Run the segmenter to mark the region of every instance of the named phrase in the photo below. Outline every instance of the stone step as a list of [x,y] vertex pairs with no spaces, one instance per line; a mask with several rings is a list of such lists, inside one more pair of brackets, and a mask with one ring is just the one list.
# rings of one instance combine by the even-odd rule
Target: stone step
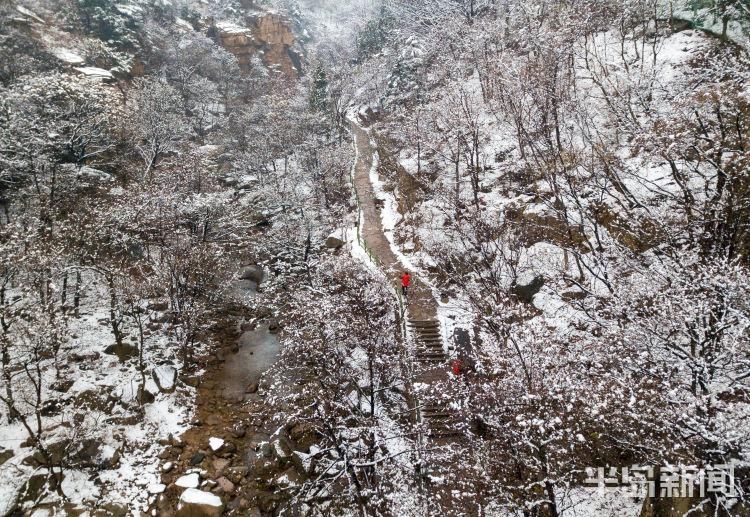
[[440,347],[424,347],[418,346],[417,349],[417,354],[426,354],[431,355],[436,354],[440,354],[444,355],[444,350]]
[[434,334],[438,335],[442,332],[441,331],[440,327],[436,325],[437,326],[431,327],[415,327],[413,328],[414,332],[418,333],[419,334]]
[[461,432],[453,430],[446,430],[442,431],[432,431],[428,432],[428,437],[435,438],[449,438],[458,436],[462,436]]
[[455,420],[455,415],[450,412],[442,412],[428,413],[423,411],[422,414],[423,418],[428,421],[438,421]]
[[446,361],[445,357],[427,357],[418,356],[417,361],[425,363],[443,363]]
[[417,320],[408,320],[407,323],[408,325],[417,329],[428,329],[439,328],[439,322],[432,320],[427,321],[421,320],[423,321]]

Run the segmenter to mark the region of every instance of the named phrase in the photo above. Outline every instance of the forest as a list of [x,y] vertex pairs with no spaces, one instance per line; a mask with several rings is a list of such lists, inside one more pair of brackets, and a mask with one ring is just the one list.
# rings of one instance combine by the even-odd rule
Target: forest
[[282,516],[694,517],[750,515],[750,4],[743,0],[153,0],[0,0],[0,516]]

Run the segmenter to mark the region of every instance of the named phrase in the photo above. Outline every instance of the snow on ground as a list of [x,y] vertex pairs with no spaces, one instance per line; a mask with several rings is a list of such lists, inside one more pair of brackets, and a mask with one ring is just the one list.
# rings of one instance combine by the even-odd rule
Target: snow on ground
[[78,72],[85,76],[104,81],[115,80],[111,72],[107,70],[95,67],[74,67],[73,69]]
[[643,502],[643,498],[634,498],[628,487],[618,488],[612,487],[602,491],[593,487],[575,488],[563,494],[557,506],[562,509],[566,517],[638,517],[641,513]]
[[74,65],[80,65],[84,64],[85,60],[77,53],[71,50],[64,48],[56,48],[52,50],[53,55],[62,61],[69,64]]
[[18,5],[15,7],[18,13],[39,23],[45,24],[45,22],[31,10],[22,6]]
[[183,492],[180,498],[180,502],[184,504],[189,504],[202,505],[219,508],[223,506],[221,499],[216,495],[193,488],[189,488]]
[[[61,409],[45,417],[43,439],[47,445],[58,443],[66,444],[68,452],[74,452],[83,444],[91,447],[92,461],[104,468],[65,468],[63,488],[71,503],[82,505],[104,501],[118,503],[128,508],[145,510],[154,495],[147,488],[160,482],[159,455],[164,447],[159,442],[181,434],[187,429],[193,411],[194,389],[179,383],[174,393],[161,393],[151,377],[158,365],[179,364],[177,352],[157,324],[146,340],[144,354],[148,389],[155,397],[154,402],[144,405],[142,414],[135,396],[141,379],[135,359],[124,362],[104,351],[114,342],[107,320],[108,310],[102,305],[106,299],[106,290],[88,275],[83,275],[90,295],[83,298],[80,318],[71,317],[69,335],[73,337],[61,350],[60,381],[69,380],[69,388],[45,389],[47,401],[57,400]],[[28,436],[21,424],[8,424],[4,418],[0,425],[0,450],[11,450],[14,455],[0,467],[0,515],[13,507],[27,480],[40,469],[25,464],[23,460],[32,455],[35,449],[24,446]],[[54,379],[54,368],[49,364],[49,374],[44,383],[49,386]],[[136,344],[134,338],[125,342]]]

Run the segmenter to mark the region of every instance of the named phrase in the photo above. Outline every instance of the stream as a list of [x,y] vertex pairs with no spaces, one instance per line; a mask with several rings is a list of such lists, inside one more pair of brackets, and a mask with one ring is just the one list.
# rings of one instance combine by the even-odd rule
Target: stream
[[221,384],[222,397],[228,400],[237,400],[243,398],[250,384],[256,384],[260,381],[261,375],[275,363],[280,353],[280,345],[278,337],[270,332],[267,325],[263,325],[254,330],[245,332],[239,337],[239,351],[224,362],[218,379]]

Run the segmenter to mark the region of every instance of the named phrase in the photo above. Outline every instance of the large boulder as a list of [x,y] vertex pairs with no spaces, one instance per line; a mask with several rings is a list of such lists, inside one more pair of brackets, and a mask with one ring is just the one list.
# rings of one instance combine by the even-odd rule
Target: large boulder
[[264,279],[265,275],[264,269],[260,266],[256,265],[245,266],[240,272],[239,277],[240,280],[249,280],[256,283],[258,285],[260,285]]
[[177,376],[177,371],[174,367],[166,365],[167,366],[161,366],[155,367],[152,371],[153,380],[160,391],[166,393],[171,393],[175,391]]
[[338,230],[329,235],[325,244],[326,248],[336,250],[342,247],[346,242],[344,239],[344,233]]
[[330,249],[337,249],[341,248],[344,244],[344,242],[336,237],[332,236],[330,236],[326,239],[325,244],[325,246]]
[[224,505],[221,498],[209,492],[202,491],[194,488],[188,488],[181,494],[178,507],[177,517],[220,517],[224,509]]
[[2,465],[14,456],[14,452],[11,450],[0,447],[0,466]]
[[535,275],[520,279],[516,283],[512,288],[512,293],[520,300],[526,303],[531,304],[535,295],[538,294],[541,289],[544,285],[545,281],[544,277],[540,275]]
[[110,355],[116,355],[120,360],[122,362],[129,358],[138,356],[139,350],[137,346],[132,345],[128,343],[123,343],[119,344],[113,344],[105,348],[104,353]]

